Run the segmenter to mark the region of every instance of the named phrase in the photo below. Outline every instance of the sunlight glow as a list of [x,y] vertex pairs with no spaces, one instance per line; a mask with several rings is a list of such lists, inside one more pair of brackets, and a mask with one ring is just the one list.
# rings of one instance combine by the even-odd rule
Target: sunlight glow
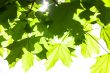
[[43,4],[42,5],[39,9],[39,11],[44,12],[48,9],[49,3],[45,0],[43,0]]

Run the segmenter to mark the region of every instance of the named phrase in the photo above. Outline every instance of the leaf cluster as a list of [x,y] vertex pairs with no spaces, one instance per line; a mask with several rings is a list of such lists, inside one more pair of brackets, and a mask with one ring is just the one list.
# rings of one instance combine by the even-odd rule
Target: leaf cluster
[[[110,33],[109,35],[110,29],[110,4],[109,0],[65,0],[65,2],[57,2],[50,0],[48,0],[49,4],[48,5],[48,9],[44,12],[42,12],[38,9],[43,6],[42,1],[40,0],[1,0],[0,3],[0,55],[3,56],[4,49],[7,49],[8,53],[7,57],[5,58],[8,62],[10,67],[13,67],[19,59],[22,59],[23,67],[25,71],[28,71],[29,69],[33,64],[36,57],[40,60],[45,59],[47,60],[45,64],[46,68],[49,69],[53,67],[58,60],[62,61],[64,65],[69,66],[71,65],[72,59],[73,56],[76,49],[75,48],[76,46],[80,46],[81,51],[80,53],[86,58],[93,56],[95,54],[99,54],[100,48],[101,47],[108,53],[100,57],[99,56],[95,65],[93,65],[91,73],[108,73],[110,72],[109,61],[110,39]],[[107,51],[106,49],[102,47],[98,41],[100,38],[91,33],[93,32],[90,31],[95,30],[91,27],[95,24],[96,24],[100,26],[100,36],[105,42],[107,46]],[[100,68],[96,69],[100,66]]]

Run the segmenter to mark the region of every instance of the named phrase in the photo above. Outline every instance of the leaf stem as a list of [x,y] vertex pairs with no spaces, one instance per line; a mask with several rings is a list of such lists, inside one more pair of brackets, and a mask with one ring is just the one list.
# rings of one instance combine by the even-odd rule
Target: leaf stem
[[90,30],[86,30],[89,31],[87,32],[99,29],[101,29],[101,27],[97,28],[95,28]]
[[87,33],[87,34],[93,38],[100,46],[105,52],[110,53],[97,41],[91,34]]

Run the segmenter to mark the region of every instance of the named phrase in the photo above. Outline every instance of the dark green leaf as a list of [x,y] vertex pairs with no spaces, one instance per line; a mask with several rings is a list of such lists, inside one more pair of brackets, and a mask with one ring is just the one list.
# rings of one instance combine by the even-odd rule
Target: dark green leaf
[[[35,46],[35,43],[37,43],[39,38],[38,37],[34,37],[33,35],[33,37],[25,39],[15,42],[14,42],[7,47],[10,51],[10,53],[7,57],[6,59],[12,67],[13,65],[14,67],[13,62],[14,62],[18,61],[15,59],[21,59],[21,58],[23,54],[23,50],[21,49],[26,48],[27,51],[31,52],[38,48],[39,47]],[[40,52],[38,49],[37,53],[39,51]],[[42,49],[41,47],[40,49]]]
[[95,1],[95,6],[98,10],[100,14],[99,13],[98,17],[101,21],[101,22],[105,24],[103,25],[106,25],[110,23],[110,8],[109,7],[105,7],[104,4],[105,3],[101,0],[95,0],[96,2]]
[[1,47],[1,43],[6,40],[4,38],[3,36],[0,36],[0,45]]
[[53,24],[50,24],[49,29],[50,33],[51,33],[55,35],[63,35],[65,31],[69,31],[67,30],[72,31],[72,34],[75,35],[77,33],[79,33],[83,31],[82,28],[83,28],[79,22],[75,20],[73,20],[74,13],[77,11],[77,8],[80,8],[80,4],[79,1],[75,1],[71,3],[64,3],[63,5],[63,3],[57,6],[53,6],[48,10],[50,10],[48,18],[49,19],[53,21]]
[[23,34],[25,31],[24,30],[26,26],[27,22],[25,21],[18,21],[15,25],[15,27],[14,27],[7,32],[12,36],[12,38],[15,40],[17,40],[22,38]]
[[15,19],[17,15],[17,9],[16,5],[12,4],[13,5],[7,5],[5,10],[2,12],[0,12],[0,19],[1,17],[0,22],[4,27],[9,28],[9,26],[8,19],[12,20],[11,21]]

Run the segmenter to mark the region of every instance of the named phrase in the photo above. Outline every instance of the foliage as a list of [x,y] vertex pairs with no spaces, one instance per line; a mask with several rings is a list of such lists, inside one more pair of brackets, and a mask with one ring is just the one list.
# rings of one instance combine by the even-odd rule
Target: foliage
[[[57,0],[48,0],[49,3],[45,4],[42,4],[42,0],[1,0],[0,3],[0,56],[3,56],[4,50],[5,49],[7,49],[8,53],[7,57],[5,58],[8,62],[10,67],[13,67],[19,59],[22,59],[23,67],[25,71],[28,71],[31,66],[33,65],[34,59],[35,56],[39,58],[40,60],[44,59],[48,59],[47,60],[45,64],[46,68],[49,69],[53,67],[58,60],[62,61],[64,65],[69,66],[71,65],[72,59],[75,49],[76,45],[81,47],[81,54],[86,58],[90,57],[95,54],[99,54],[100,48],[101,47],[102,47],[98,41],[101,38],[99,38],[90,32],[93,30],[92,27],[94,24],[98,24],[101,27],[100,36],[106,43],[108,50],[110,50],[110,33],[109,35],[110,29],[110,1],[108,0],[61,0],[57,2]],[[94,64],[91,68],[91,73],[108,73],[110,72],[109,67],[110,69],[109,62],[109,51],[105,51],[108,53],[106,54],[98,57],[97,60],[96,64]],[[47,10],[43,12],[40,11],[40,8],[44,6],[43,5],[49,6]],[[63,1],[65,2],[60,2]]]
[[[96,64],[91,67],[92,70],[91,73],[109,73],[110,71],[109,67],[110,68],[109,64],[110,64],[109,60],[110,62],[110,54],[106,54],[104,55],[103,55],[97,58],[97,60]],[[100,68],[99,69],[99,67],[100,67]]]

